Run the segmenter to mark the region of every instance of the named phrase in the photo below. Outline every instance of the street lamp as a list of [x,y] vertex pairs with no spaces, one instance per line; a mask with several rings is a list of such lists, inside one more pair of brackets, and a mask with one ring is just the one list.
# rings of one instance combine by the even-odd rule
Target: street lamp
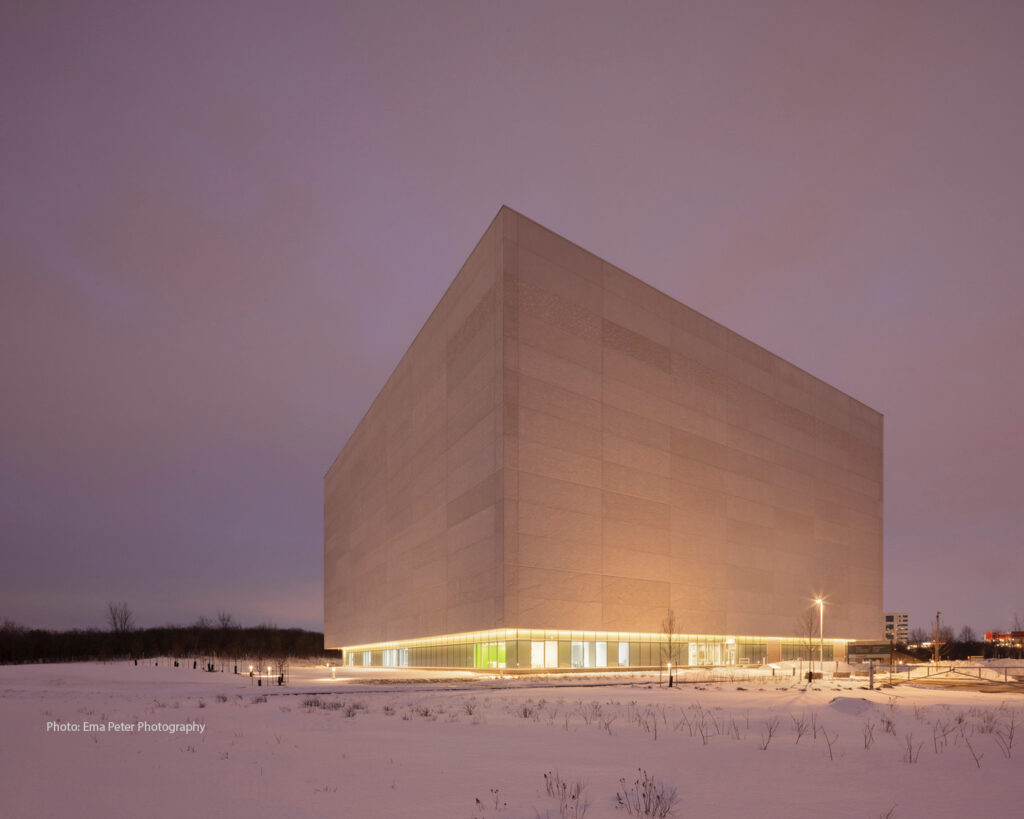
[[822,675],[822,679],[824,678],[823,661],[823,600],[819,598],[815,601],[819,608],[819,645],[820,667]]

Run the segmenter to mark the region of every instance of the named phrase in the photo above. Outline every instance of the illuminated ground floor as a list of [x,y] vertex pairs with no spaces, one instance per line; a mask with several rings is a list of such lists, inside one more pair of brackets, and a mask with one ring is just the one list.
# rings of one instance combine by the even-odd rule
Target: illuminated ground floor
[[498,629],[409,640],[343,647],[343,663],[350,666],[497,669],[513,670],[651,668],[663,667],[670,662],[673,666],[752,665],[790,660],[845,660],[848,640],[741,636],[515,629]]

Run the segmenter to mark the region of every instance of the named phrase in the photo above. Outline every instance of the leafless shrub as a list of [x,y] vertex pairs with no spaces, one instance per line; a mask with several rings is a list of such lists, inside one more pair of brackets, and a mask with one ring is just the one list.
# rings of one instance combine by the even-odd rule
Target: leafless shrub
[[620,779],[621,790],[616,792],[616,808],[624,809],[629,816],[648,817],[663,819],[671,814],[678,798],[675,788],[669,787],[649,776],[646,771],[638,768],[638,776],[631,786],[627,786],[625,778]]
[[607,732],[609,736],[612,736],[613,734],[611,726],[617,718],[616,716],[602,716],[601,721],[601,727]]
[[560,819],[583,819],[589,807],[589,802],[583,798],[582,794],[586,787],[586,783],[578,778],[572,783],[562,779],[559,773],[550,771],[544,774],[545,788],[548,796],[555,800],[558,804],[559,814]]
[[995,733],[998,725],[998,714],[993,710],[986,709],[980,712],[980,724],[978,728],[978,733],[984,734]]
[[259,704],[266,703],[268,700],[266,695],[260,695],[253,698],[252,702],[255,704]]
[[870,748],[874,741],[873,730],[874,732],[874,724],[870,721],[866,721],[863,727],[864,750],[870,749]]
[[217,694],[216,697],[216,701],[219,703],[225,703],[228,701],[228,697],[225,695],[221,694]]
[[577,701],[576,705],[576,709],[587,726],[590,726],[594,721],[599,721],[602,715],[602,708],[599,703],[593,702],[585,704],[581,701]]
[[884,714],[881,718],[881,723],[885,733],[889,733],[895,736],[896,734],[894,721]]
[[709,741],[709,727],[706,712],[700,711],[697,719],[696,726],[702,741],[702,745],[707,745]]
[[394,715],[395,709],[393,705],[388,703],[383,706],[382,710],[385,715],[390,716]]
[[762,750],[766,750],[770,743],[773,736],[779,725],[780,720],[778,716],[773,716],[764,720],[765,729],[761,733],[761,741],[759,746]]
[[[496,788],[490,788],[490,795],[493,804],[495,812],[500,812],[508,807],[507,802],[503,802],[500,797],[500,791]],[[482,806],[483,802],[477,797],[475,800],[477,806]]]
[[658,737],[658,723],[657,714],[649,709],[644,712],[637,712],[636,718],[638,726],[648,733],[652,733],[655,741]]
[[889,808],[889,810],[883,813],[879,814],[879,819],[893,819],[897,805],[895,804]]
[[822,726],[822,732],[826,742],[830,761],[834,761],[833,746],[838,739],[839,733],[837,732],[830,737],[828,731]]
[[953,733],[955,729],[953,725],[945,723],[941,720],[937,720],[933,727],[933,749],[937,755],[943,749],[948,746],[948,736]]
[[905,735],[905,749],[903,757],[903,761],[908,764],[916,764],[918,761],[923,742],[918,743],[916,749],[914,748],[912,732]]
[[817,721],[817,717],[816,713],[812,712],[811,717],[811,721],[812,737],[815,741],[817,738],[817,734],[819,727]]
[[674,722],[672,727],[674,731],[680,731],[685,727],[688,731],[690,736],[693,736],[694,731],[694,727],[684,711],[681,711],[681,715],[680,719]]
[[709,711],[707,714],[716,735],[722,734],[721,726],[719,722],[714,713]]
[[1007,759],[1011,758],[1016,724],[1016,713],[1011,711],[1008,721],[1000,728],[996,730],[995,735],[996,740],[1001,750]]
[[477,709],[477,702],[471,698],[466,700],[462,702],[462,707],[465,713],[469,716],[473,716]]
[[793,723],[796,736],[795,744],[799,744],[799,742],[802,737],[808,730],[807,718],[805,713],[803,713],[798,717],[791,714],[791,719]]
[[980,760],[983,756],[983,754],[978,754],[973,747],[968,736],[964,725],[960,725],[960,731],[961,737],[967,746],[978,768],[980,769]]

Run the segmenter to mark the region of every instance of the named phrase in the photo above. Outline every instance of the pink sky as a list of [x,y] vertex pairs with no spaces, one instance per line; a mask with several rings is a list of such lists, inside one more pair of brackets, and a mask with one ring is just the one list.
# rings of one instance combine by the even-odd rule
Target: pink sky
[[13,2],[0,9],[0,616],[39,626],[101,625],[107,600],[128,600],[143,625],[189,621],[223,607],[248,622],[322,626],[322,475],[500,205],[508,204],[886,414],[886,608],[910,611],[912,627],[943,611],[944,621],[981,630],[1006,626],[1024,607],[1022,379],[1024,343],[1024,57],[1024,7],[1017,3],[187,3],[161,4]]

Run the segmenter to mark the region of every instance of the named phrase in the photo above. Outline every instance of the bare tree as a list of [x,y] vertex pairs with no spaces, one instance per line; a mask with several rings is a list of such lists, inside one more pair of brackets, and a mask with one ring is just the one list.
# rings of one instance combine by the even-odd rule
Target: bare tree
[[237,674],[238,644],[237,633],[240,625],[226,610],[218,609],[216,613],[216,620],[218,631],[216,638],[216,652],[218,657],[222,659],[230,657],[236,661],[235,670]]
[[796,636],[800,638],[800,646],[806,650],[806,658],[809,663],[813,662],[815,650],[819,647],[818,642],[820,618],[816,606],[810,606],[797,618],[794,630]]
[[107,622],[111,631],[117,634],[127,634],[134,630],[135,626],[134,614],[124,601],[116,603],[112,602],[108,603],[107,614]]
[[928,642],[929,638],[927,632],[921,627],[916,627],[911,629],[908,636],[909,643],[919,645],[923,643]]
[[662,620],[662,631],[665,636],[665,642],[662,643],[661,650],[661,660],[662,664],[669,663],[678,668],[679,664],[677,655],[679,647],[678,643],[674,638],[677,628],[677,622],[673,609],[668,609],[666,617]]
[[977,642],[977,635],[971,626],[965,624],[961,629],[957,638],[958,642],[963,643],[972,643]]

